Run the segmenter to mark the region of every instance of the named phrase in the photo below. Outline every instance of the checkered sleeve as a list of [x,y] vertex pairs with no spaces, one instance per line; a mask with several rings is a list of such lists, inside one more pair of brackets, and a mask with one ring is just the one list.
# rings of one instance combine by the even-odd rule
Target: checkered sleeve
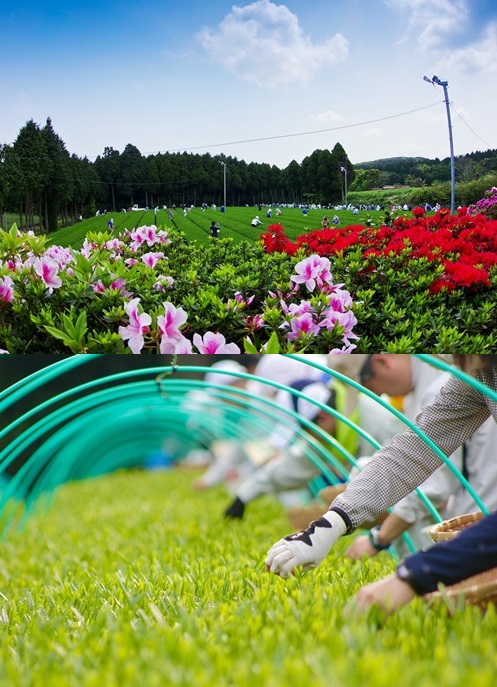
[[[390,444],[377,452],[361,473],[349,482],[346,490],[332,502],[330,509],[339,513],[345,519],[348,534],[366,522],[372,521],[412,491],[441,466],[442,461],[423,439],[409,429],[394,437]],[[416,418],[416,423],[425,435],[448,456],[464,443],[490,415],[497,417],[497,404],[491,401],[483,394],[456,377],[452,377],[441,389],[432,403],[424,408]],[[497,390],[497,375],[495,371],[481,380],[492,388]]]

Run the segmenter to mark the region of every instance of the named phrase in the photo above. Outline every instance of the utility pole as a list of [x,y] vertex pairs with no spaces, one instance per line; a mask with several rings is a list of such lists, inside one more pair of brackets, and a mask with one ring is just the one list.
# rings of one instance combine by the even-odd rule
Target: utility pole
[[220,161],[220,164],[223,165],[224,169],[224,204],[225,212],[227,208],[226,203],[226,169],[227,163],[222,161]]
[[444,98],[446,106],[447,117],[449,133],[450,154],[451,172],[451,214],[454,214],[455,210],[455,168],[454,157],[453,140],[451,119],[450,110],[450,105],[448,95],[448,81],[442,81],[437,76],[433,76],[431,79],[426,76],[422,78],[430,84],[442,86],[444,93]]
[[345,166],[341,166],[341,171],[344,175],[344,199],[345,205],[347,208],[347,169]]

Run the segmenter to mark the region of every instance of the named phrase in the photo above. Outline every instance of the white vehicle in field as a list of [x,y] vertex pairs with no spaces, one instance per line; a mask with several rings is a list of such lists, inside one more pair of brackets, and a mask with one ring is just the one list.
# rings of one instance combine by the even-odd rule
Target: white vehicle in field
[[134,211],[144,211],[147,209],[145,208],[141,208],[136,204],[132,206],[131,210]]

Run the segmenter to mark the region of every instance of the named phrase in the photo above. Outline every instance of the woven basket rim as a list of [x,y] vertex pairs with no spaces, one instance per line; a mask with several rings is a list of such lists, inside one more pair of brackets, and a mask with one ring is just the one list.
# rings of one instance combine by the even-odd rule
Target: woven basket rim
[[486,516],[481,511],[457,516],[433,525],[428,531],[428,533],[432,540],[436,542],[451,539],[459,534],[465,528],[474,524]]
[[488,570],[468,578],[462,581],[430,593],[423,596],[424,600],[429,601],[446,598],[453,599],[462,596],[465,598],[466,602],[475,603],[492,600],[497,601],[497,566]]

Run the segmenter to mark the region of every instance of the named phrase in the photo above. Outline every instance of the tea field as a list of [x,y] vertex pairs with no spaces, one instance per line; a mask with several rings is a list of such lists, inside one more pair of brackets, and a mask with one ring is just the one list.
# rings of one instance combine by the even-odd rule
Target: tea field
[[[341,221],[339,226],[343,227],[352,224],[364,224],[370,219],[376,223],[384,218],[384,211],[361,211],[355,216],[351,210],[338,211],[311,209],[305,217],[299,208],[283,208],[281,216],[277,218],[274,207],[272,219],[266,218],[264,207],[260,212],[256,207],[230,207],[223,213],[218,209],[208,208],[204,212],[200,207],[189,210],[184,216],[182,209],[175,209],[171,220],[166,210],[144,210],[122,213],[110,213],[93,217],[50,234],[49,243],[53,245],[70,246],[79,249],[82,245],[87,232],[103,232],[108,230],[107,223],[111,217],[114,222],[114,234],[118,234],[126,229],[154,225],[164,228],[174,226],[184,232],[187,240],[193,240],[204,244],[212,240],[209,229],[213,220],[220,226],[219,238],[231,238],[237,243],[244,240],[257,241],[261,233],[267,230],[270,224],[281,224],[285,227],[288,238],[294,239],[307,231],[312,231],[320,228],[323,216],[327,215],[331,222],[334,213],[338,215]],[[257,214],[263,224],[255,228],[251,226],[251,221]]]
[[483,616],[474,608],[458,609],[451,617],[444,606],[429,608],[419,599],[382,624],[372,615],[357,618],[346,612],[346,603],[359,586],[391,571],[395,562],[385,553],[362,563],[347,562],[342,555],[351,538],[344,538],[319,569],[284,580],[265,572],[263,562],[267,548],[290,529],[279,502],[267,498],[253,503],[244,520],[225,522],[221,514],[230,497],[220,487],[200,494],[190,487],[197,474],[174,469],[159,472],[125,471],[64,486],[3,537],[0,564],[0,685],[31,687],[221,686],[300,687],[393,687],[495,685],[495,638],[497,634],[497,616],[493,607]]

